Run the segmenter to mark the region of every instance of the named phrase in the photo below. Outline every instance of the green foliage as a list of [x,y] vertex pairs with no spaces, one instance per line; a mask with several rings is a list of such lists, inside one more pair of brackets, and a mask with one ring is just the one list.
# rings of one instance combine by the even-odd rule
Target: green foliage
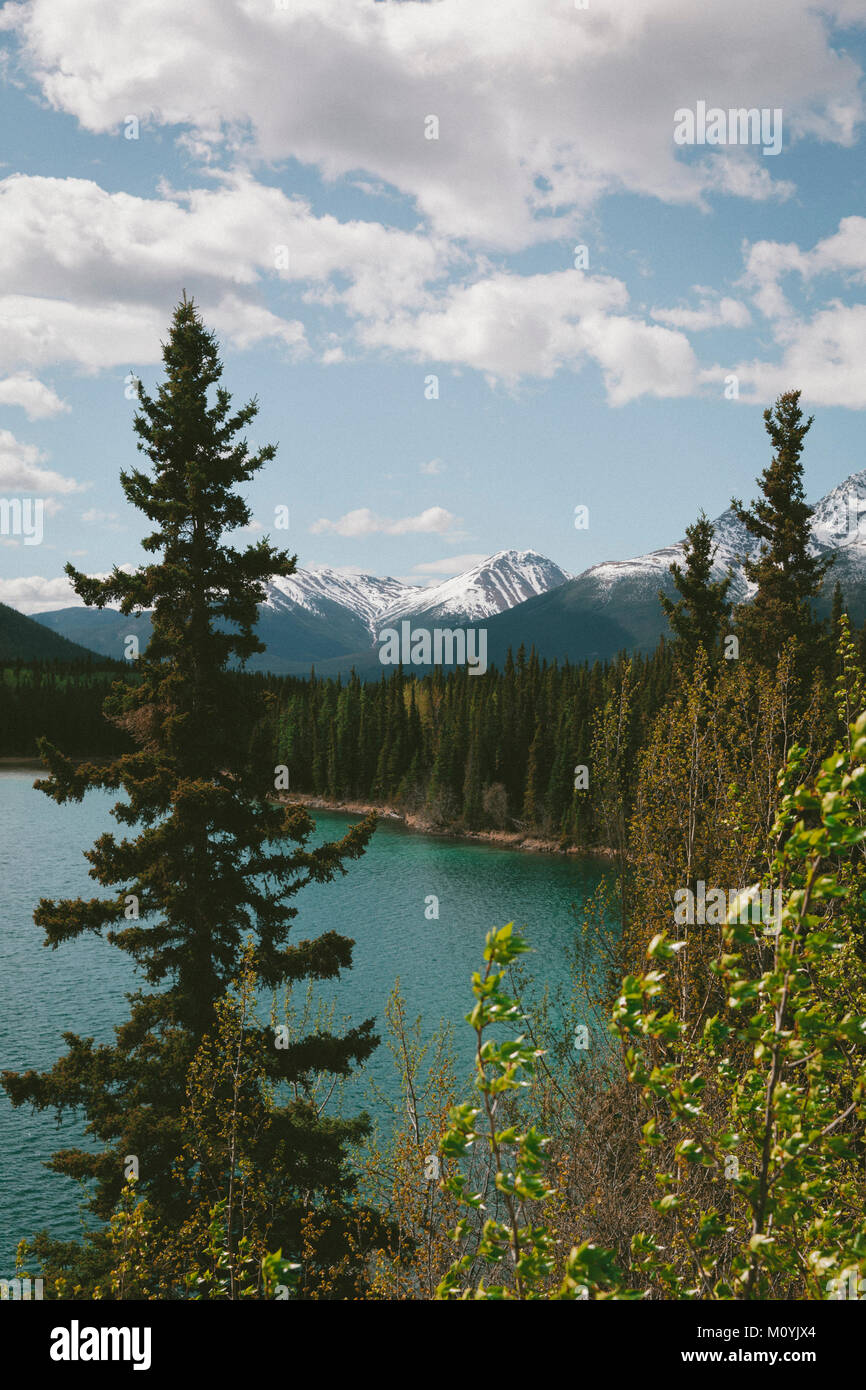
[[714,582],[711,577],[716,548],[714,544],[715,528],[702,510],[697,522],[686,528],[686,539],[684,547],[685,567],[673,562],[669,569],[681,598],[675,603],[661,590],[659,600],[677,639],[677,648],[689,666],[693,663],[699,645],[713,662],[717,660],[719,643],[729,614],[728,591],[732,582],[730,575]]
[[[114,817],[137,838],[102,836],[87,857],[108,897],[40,904],[36,916],[53,948],[92,930],[134,957],[146,981],[111,1047],[67,1034],[68,1053],[47,1073],[3,1074],[13,1103],[82,1111],[101,1149],[58,1152],[53,1168],[95,1188],[93,1210],[107,1222],[80,1246],[37,1235],[18,1254],[38,1259],[54,1297],[218,1299],[400,1297],[449,1299],[823,1299],[866,1270],[866,816],[866,676],[837,585],[832,618],[834,654],[811,611],[827,566],[811,554],[800,458],[807,429],[794,391],[764,414],[775,452],[752,510],[734,509],[761,549],[745,566],[758,598],[738,611],[741,660],[718,661],[729,581],[712,581],[713,529],[704,514],[688,532],[684,566],[671,567],[680,601],[663,599],[677,642],[592,669],[550,666],[524,651],[473,680],[464,669],[364,683],[273,678],[230,670],[259,648],[253,629],[263,580],[295,564],[264,542],[236,553],[223,538],[250,515],[235,491],[273,451],[250,457],[235,436],[255,415],[254,403],[232,414],[213,340],[185,299],[165,351],[167,383],[143,403],[135,426],[154,471],[123,474],[124,489],[156,527],[145,543],[155,563],[100,581],[69,571],[85,602],[154,608],[153,639],[144,658],[112,688],[100,732],[92,716],[109,674],[96,668],[8,667],[0,686],[7,741],[70,730],[63,699],[94,743],[83,767],[45,742],[50,778],[39,785],[59,802],[79,799],[91,785],[124,790]],[[527,831],[613,851],[615,873],[588,912],[604,948],[576,971],[574,998],[534,1016],[521,1004],[518,960],[529,947],[511,924],[489,933],[468,1019],[476,1040],[473,1101],[466,1100],[438,1046],[424,1080],[425,1040],[396,991],[386,1010],[405,1108],[385,1149],[370,1145],[368,1119],[326,1115],[326,1097],[376,1045],[371,1020],[338,1035],[328,1014],[296,1016],[289,999],[293,985],[338,977],[351,963],[352,942],[331,933],[289,945],[293,895],[309,881],[327,882],[365,849],[371,818],[335,844],[309,848],[314,827],[303,807],[276,802],[273,764],[290,765],[293,792],[384,800],[443,825]],[[688,921],[679,940],[670,939],[675,896],[700,884],[748,884],[725,921]],[[619,995],[593,1067],[552,1029],[605,991]],[[291,1025],[279,1047],[252,1007],[259,986],[284,989]],[[445,1173],[437,1192],[428,1168],[438,1145]],[[127,1153],[139,1156],[141,1181],[122,1178]],[[590,791],[575,790],[575,763],[590,767]],[[444,1234],[456,1219],[457,1259]]]
[[[137,1156],[141,1185],[156,1219],[180,1229],[189,1216],[189,1185],[182,1167],[187,1079],[198,1050],[218,1021],[218,1005],[240,968],[244,940],[253,936],[251,967],[259,983],[272,988],[306,979],[332,980],[351,965],[353,942],[329,930],[313,940],[288,943],[297,910],[291,900],[307,883],[330,881],[363,852],[374,827],[371,819],[351,828],[339,842],[310,846],[315,826],[305,810],[275,804],[273,750],[254,735],[267,706],[251,707],[251,691],[227,667],[263,649],[254,629],[267,578],[292,572],[295,560],[265,540],[237,551],[226,538],[250,522],[250,510],[238,491],[275,452],[270,445],[251,455],[241,433],[258,412],[255,400],[233,411],[216,344],[190,299],[178,305],[164,350],[165,380],[152,398],[141,389],[134,430],[150,466],[121,473],[125,495],[153,524],[142,545],[153,559],[130,574],[116,567],[105,580],[66,569],[86,605],[118,604],[123,613],[152,608],[152,637],[130,680],[116,681],[105,702],[105,714],[133,746],[110,761],[78,764],[43,738],[41,747],[50,775],[36,785],[59,804],[79,800],[93,786],[123,791],[112,815],[129,835],[103,834],[87,853],[91,876],[109,894],[88,899],[40,901],[34,919],[54,949],[92,931],[134,959],[146,987],[130,996],[130,1015],[109,1045],[67,1033],[67,1051],[47,1072],[3,1073],[2,1082],[14,1105],[83,1112],[96,1147],[60,1150],[50,1161],[54,1171],[95,1184],[91,1206],[98,1217],[108,1221],[123,1190],[126,1155]],[[367,1121],[322,1117],[310,1103],[294,1100],[274,1113],[255,1159],[260,1165],[282,1162],[286,1196],[273,1223],[274,1243],[288,1249],[299,1242],[305,1195],[320,1192],[337,1205],[353,1190],[343,1150],[364,1131]],[[341,1078],[377,1046],[372,1018],[340,1035],[325,1031],[278,1049],[267,1027],[249,1031],[245,1040],[270,1084],[305,1087],[319,1071]],[[72,1283],[94,1279],[93,1262],[82,1254],[41,1243],[53,1269],[73,1261]],[[98,1269],[104,1252],[98,1233],[90,1242]]]
[[[864,885],[860,847],[866,839],[863,804],[866,787],[866,713],[851,726],[849,749],[826,758],[813,781],[800,781],[804,749],[793,747],[780,778],[780,810],[771,835],[778,848],[771,862],[770,886],[784,894],[781,922],[744,913],[739,903],[730,911],[713,967],[725,991],[725,1008],[705,1019],[698,1036],[668,1004],[668,972],[684,945],[657,933],[647,950],[653,969],[625,978],[614,1015],[632,1082],[640,1087],[650,1114],[642,1136],[647,1155],[661,1148],[674,1162],[655,1173],[660,1196],[652,1204],[674,1229],[667,1247],[653,1235],[637,1234],[632,1245],[635,1265],[667,1298],[826,1298],[829,1280],[866,1267],[866,1204],[861,1135],[866,1112],[866,989],[860,912],[847,912],[844,900],[855,885],[861,903]],[[708,1206],[701,1170],[711,1179],[717,1203]]]
[[764,423],[774,449],[772,461],[758,480],[762,495],[747,510],[738,499],[732,499],[732,510],[753,538],[761,544],[758,557],[744,558],[744,576],[758,588],[753,602],[739,606],[737,617],[744,647],[753,662],[772,668],[787,641],[796,640],[803,674],[809,670],[820,648],[822,634],[810,606],[819,593],[833,557],[818,557],[812,553],[810,523],[813,511],[805,499],[801,453],[813,418],[804,421],[798,390],[780,394],[773,408],[764,411]]
[[535,654],[473,679],[464,668],[417,678],[398,673],[381,682],[270,679],[275,760],[292,768],[292,794],[381,801],[439,825],[470,830],[510,830],[536,834],[567,844],[611,843],[601,783],[593,771],[588,792],[574,789],[575,765],[592,765],[594,731],[601,716],[616,719],[609,751],[617,766],[612,775],[620,779],[634,758],[655,714],[670,692],[673,666],[670,648],[662,646],[654,655],[587,667],[556,666],[539,661]]
[[[202,1239],[196,1248],[184,1241],[185,1266],[180,1270],[176,1264],[177,1252],[167,1242],[146,1200],[136,1201],[136,1178],[129,1176],[117,1209],[108,1224],[105,1243],[111,1267],[106,1283],[95,1285],[91,1295],[95,1301],[161,1300],[192,1301],[290,1298],[297,1287],[300,1265],[283,1258],[282,1250],[257,1255],[254,1240],[248,1235],[233,1242],[227,1198],[216,1202],[208,1211]],[[65,1296],[62,1285],[55,1290],[60,1297]]]
[[[509,1098],[530,1090],[542,1052],[522,1034],[499,1039],[499,1030],[526,1020],[519,1004],[504,988],[505,976],[515,961],[530,948],[511,923],[488,933],[484,951],[485,969],[472,977],[475,1006],[466,1019],[476,1035],[476,1088],[482,1096],[481,1106],[463,1104],[452,1107],[449,1127],[440,1144],[440,1153],[451,1166],[441,1185],[466,1211],[457,1224],[453,1238],[465,1248],[440,1283],[436,1293],[437,1300],[573,1300],[589,1298],[642,1298],[641,1291],[627,1289],[612,1254],[587,1240],[569,1251],[561,1281],[554,1277],[558,1241],[549,1226],[535,1218],[555,1192],[545,1177],[545,1151],[550,1141],[532,1125],[520,1126],[503,1115]],[[467,1180],[466,1164],[477,1148],[485,1150],[493,1172],[493,1210]],[[493,1271],[497,1282],[485,1282],[484,1269]]]
[[[631,1086],[638,1088],[647,1116],[640,1135],[644,1169],[654,1177],[654,1227],[632,1230],[629,1269],[622,1271],[613,1253],[586,1239],[573,1247],[557,1280],[557,1232],[535,1214],[556,1195],[543,1173],[547,1141],[534,1126],[503,1115],[510,1095],[530,1090],[542,1052],[522,1034],[499,1041],[485,1034],[526,1019],[504,984],[507,969],[528,946],[510,925],[487,935],[485,972],[473,976],[474,1010],[466,1017],[476,1034],[476,1082],[483,1104],[455,1106],[440,1151],[453,1167],[442,1183],[465,1210],[454,1235],[464,1248],[436,1293],[445,1299],[643,1298],[723,1300],[836,1298],[850,1278],[866,1274],[866,1180],[863,1175],[863,1124],[866,1119],[866,861],[866,712],[812,776],[804,776],[806,749],[795,744],[778,776],[779,797],[765,879],[743,892],[730,907],[708,967],[718,989],[697,1016],[684,1011],[679,972],[702,947],[694,930],[687,940],[670,940],[668,930],[657,931],[647,949],[649,967],[625,976],[612,1016]],[[852,669],[853,650],[844,621],[840,637],[839,713],[844,714],[852,691],[860,696],[862,677]],[[492,1209],[464,1171],[468,1156],[483,1147],[495,1174]]]
[[[546,1139],[532,1124],[525,1128],[500,1122],[508,1094],[529,1088],[540,1052],[523,1034],[498,1041],[489,1031],[522,1021],[520,1005],[503,989],[507,968],[529,947],[511,923],[488,933],[484,952],[485,970],[473,974],[472,985],[476,1004],[466,1019],[476,1034],[476,1087],[483,1099],[480,1108],[465,1103],[452,1108],[449,1129],[440,1143],[440,1153],[453,1167],[441,1184],[467,1212],[455,1228],[454,1239],[468,1247],[443,1278],[436,1292],[436,1299],[493,1300],[585,1297],[589,1280],[601,1291],[614,1284],[617,1274],[612,1258],[587,1243],[570,1253],[563,1285],[553,1294],[547,1292],[555,1262],[555,1239],[548,1227],[536,1221],[533,1212],[554,1194],[544,1175]],[[482,1193],[472,1190],[463,1169],[476,1146],[487,1150],[494,1174],[495,1210],[485,1216],[478,1231],[478,1218],[488,1211]],[[480,1266],[494,1270],[498,1281],[471,1286],[473,1270]]]
[[[482,1194],[469,1191],[461,1165],[475,1145],[487,1145],[495,1170],[495,1187],[504,1209],[504,1220],[491,1215],[485,1220],[474,1250],[463,1255],[440,1283],[436,1298],[471,1297],[485,1299],[522,1298],[532,1296],[552,1270],[552,1238],[544,1226],[534,1224],[524,1211],[528,1202],[543,1202],[551,1193],[542,1176],[544,1140],[531,1125],[523,1134],[513,1126],[498,1127],[501,1097],[528,1085],[539,1052],[521,1036],[500,1042],[484,1035],[497,1025],[515,1023],[522,1017],[518,1003],[503,990],[506,969],[528,946],[510,924],[488,933],[484,953],[485,973],[474,973],[472,983],[476,1004],[467,1018],[476,1035],[476,1086],[483,1098],[480,1109],[467,1104],[453,1107],[450,1127],[440,1144],[440,1153],[456,1167],[443,1181],[443,1185],[461,1205],[476,1213],[484,1209]],[[460,1282],[478,1260],[504,1272],[510,1263],[513,1282],[480,1283],[472,1295]],[[470,1236],[470,1221],[463,1217],[455,1230],[456,1241]]]
[[0,756],[38,757],[39,740],[44,737],[78,757],[114,756],[129,751],[132,745],[127,733],[105,720],[102,710],[109,687],[115,680],[134,678],[115,663],[100,662],[95,658],[93,662],[56,663],[38,662],[11,664],[0,670]]

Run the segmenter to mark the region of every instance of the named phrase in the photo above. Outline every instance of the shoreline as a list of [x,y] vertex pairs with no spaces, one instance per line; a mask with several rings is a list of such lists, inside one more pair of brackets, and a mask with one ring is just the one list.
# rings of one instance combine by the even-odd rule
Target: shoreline
[[311,810],[342,811],[362,816],[374,812],[380,821],[397,824],[410,831],[427,836],[480,843],[511,850],[535,853],[545,853],[586,858],[612,858],[612,851],[603,847],[562,846],[560,841],[541,837],[517,830],[461,830],[436,825],[419,813],[398,811],[386,803],[366,802],[349,799],[333,800],[316,795],[291,794],[274,798],[282,804],[302,806]]
[[[450,828],[435,824],[419,813],[399,811],[386,803],[341,799],[333,800],[316,795],[293,794],[276,796],[274,800],[287,805],[300,805],[310,809],[346,813],[362,816],[375,812],[380,821],[400,825],[406,830],[431,837],[478,843],[516,851],[588,858],[612,859],[612,852],[604,847],[562,846],[559,841],[534,835],[518,830],[471,830]],[[40,761],[31,757],[8,755],[0,757],[0,769],[30,769],[37,773],[45,773],[46,769]],[[74,762],[90,760],[78,758]]]

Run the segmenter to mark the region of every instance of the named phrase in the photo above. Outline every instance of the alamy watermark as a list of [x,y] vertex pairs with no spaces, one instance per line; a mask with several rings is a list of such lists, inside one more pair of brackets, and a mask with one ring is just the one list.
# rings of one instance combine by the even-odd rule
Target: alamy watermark
[[866,1277],[861,1276],[856,1268],[851,1268],[830,1279],[826,1287],[828,1300],[851,1300],[862,1301],[866,1300]]
[[690,888],[678,888],[674,894],[675,909],[674,920],[676,925],[724,925],[727,921],[764,926],[765,935],[774,935],[778,932],[782,916],[782,890],[761,889],[758,884],[748,889],[708,888],[704,881],[698,880],[694,893]]
[[0,497],[0,534],[7,536],[22,536],[25,545],[36,545],[41,543],[44,535],[44,498],[12,498]]
[[699,100],[694,108],[678,108],[674,114],[674,142],[680,145],[761,145],[764,156],[778,155],[782,150],[783,114],[782,108],[708,108],[705,101]]
[[409,620],[402,620],[399,633],[396,628],[385,628],[379,634],[379,660],[382,665],[467,665],[470,675],[484,674],[487,669],[487,629],[413,629]]
[[31,1281],[30,1277],[8,1279],[0,1279],[0,1300],[4,1301],[9,1300],[17,1301],[44,1300],[44,1282],[41,1277]]
[[131,1362],[133,1371],[150,1369],[152,1332],[151,1327],[107,1326],[81,1326],[77,1319],[72,1319],[70,1326],[56,1326],[51,1332],[50,1359],[55,1362],[94,1361]]

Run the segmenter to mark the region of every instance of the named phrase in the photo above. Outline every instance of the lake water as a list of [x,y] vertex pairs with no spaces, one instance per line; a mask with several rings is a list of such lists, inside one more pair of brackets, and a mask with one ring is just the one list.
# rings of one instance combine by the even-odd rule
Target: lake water
[[[335,999],[337,1020],[375,1017],[384,1039],[384,1004],[399,976],[409,1020],[421,1015],[426,1033],[444,1020],[454,1023],[461,1068],[469,1075],[473,1038],[463,1020],[472,1003],[470,975],[479,966],[486,931],[511,920],[525,929],[534,951],[524,959],[536,985],[572,988],[566,952],[574,936],[574,911],[597,886],[605,870],[596,860],[517,852],[475,843],[418,835],[399,826],[380,823],[367,854],[331,885],[311,885],[296,896],[295,941],[331,929],[355,939],[354,967],[323,997]],[[84,936],[53,951],[45,946],[31,915],[40,898],[96,896],[102,891],[89,877],[83,853],[101,832],[117,827],[108,811],[118,795],[90,792],[82,804],[61,807],[33,789],[34,769],[0,769],[0,1069],[47,1069],[64,1050],[63,1031],[74,1031],[99,1043],[112,1041],[113,1027],[128,1015],[125,992],[137,986],[136,972],[125,954],[96,937]],[[82,1143],[84,1122],[68,1113],[59,1128],[52,1114],[14,1108],[0,1091],[0,1277],[11,1277],[17,1240],[45,1226],[56,1238],[75,1238],[81,1232],[81,1193],[76,1184],[40,1166],[53,1150]],[[385,1041],[343,1096],[346,1107],[376,1111],[370,1082],[394,1095],[396,1074]],[[317,839],[335,838],[358,817],[345,813],[317,812]],[[439,897],[439,920],[424,917],[429,894]]]

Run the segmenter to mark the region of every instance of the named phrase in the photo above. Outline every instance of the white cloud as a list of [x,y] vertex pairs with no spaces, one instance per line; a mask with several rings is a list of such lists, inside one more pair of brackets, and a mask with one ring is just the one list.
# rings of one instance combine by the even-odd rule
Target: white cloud
[[770,319],[781,319],[792,316],[794,312],[782,289],[781,283],[785,276],[797,273],[805,283],[825,274],[840,273],[854,283],[866,283],[866,217],[851,216],[841,219],[838,232],[821,240],[809,251],[804,251],[795,243],[782,243],[763,240],[747,247],[746,265],[742,283],[752,294],[761,312]]
[[843,305],[837,301],[812,316],[786,325],[784,333],[778,337],[783,350],[777,362],[755,360],[742,362],[729,369],[739,376],[741,394],[751,401],[765,401],[788,389],[802,388],[804,401],[813,404],[861,409],[866,408],[866,377],[863,366],[866,356],[866,305]]
[[[31,575],[5,579],[0,578],[0,601],[28,614],[50,611],[61,607],[84,607],[83,602],[75,592],[67,576],[48,578],[44,576]],[[131,562],[124,562],[117,567],[126,573],[132,574],[136,568]],[[93,577],[103,579],[109,577],[109,571],[95,571]],[[86,551],[79,550],[67,552],[73,556],[86,555]]]
[[0,579],[0,601],[26,614],[46,612],[62,607],[83,606],[66,576],[50,579],[39,576],[25,576],[12,579]]
[[418,515],[395,519],[382,518],[376,515],[368,508],[355,509],[334,521],[321,517],[308,528],[312,534],[332,533],[353,538],[377,534],[400,535],[415,533],[433,533],[442,534],[452,530],[457,518],[443,507],[435,506],[426,509]]
[[[0,384],[0,403],[21,404],[35,418],[65,408],[30,372],[59,361],[94,371],[158,362],[169,309],[185,284],[221,338],[240,350],[264,343],[330,365],[346,361],[358,348],[473,369],[506,386],[596,365],[611,404],[688,395],[717,372],[700,368],[686,334],[716,327],[746,328],[750,312],[740,300],[701,291],[698,306],[661,307],[639,315],[622,280],[569,270],[522,276],[496,268],[479,248],[514,250],[567,235],[588,237],[586,212],[602,194],[624,190],[703,207],[709,194],[761,199],[791,194],[784,163],[741,148],[684,151],[673,143],[673,112],[701,97],[712,105],[784,108],[786,150],[792,138],[853,143],[862,114],[856,62],[831,46],[832,20],[866,21],[852,0],[764,0],[696,8],[692,0],[610,0],[582,12],[564,0],[443,0],[436,3],[373,4],[368,0],[295,0],[283,11],[271,0],[219,0],[179,7],[174,0],[34,0],[0,9],[0,27],[18,33],[24,62],[53,108],[71,113],[87,130],[118,133],[133,112],[142,119],[142,141],[157,126],[179,126],[190,148],[208,161],[208,186],[178,191],[163,184],[153,199],[107,191],[89,179],[14,175],[0,181],[0,318],[0,371],[19,372]],[[778,343],[793,354],[800,324],[781,287],[785,273],[866,275],[864,219],[850,218],[810,253],[766,241],[752,246],[746,280],[756,308],[773,319]],[[290,156],[377,198],[407,195],[423,220],[411,231],[313,213],[310,203],[254,179],[255,160],[281,162]],[[349,329],[308,345],[304,323],[263,306],[265,291],[276,283],[311,306],[348,314]],[[817,322],[826,348],[844,354],[855,324]],[[439,117],[439,140],[424,140],[424,118]],[[379,525],[363,519],[321,525]]]
[[283,320],[264,307],[245,302],[238,295],[230,294],[225,296],[205,314],[208,324],[214,328],[219,336],[227,339],[238,349],[245,350],[267,340],[278,341],[302,354],[306,347],[304,327],[300,322]]
[[797,192],[794,182],[780,178],[766,163],[758,163],[753,154],[742,147],[730,147],[722,160],[713,155],[697,164],[706,177],[706,190],[756,201],[765,201],[772,199],[782,201],[790,199]]
[[757,359],[743,361],[731,367],[714,369],[716,375],[732,371],[740,378],[740,394],[753,401],[767,400],[782,391],[798,386],[809,403],[858,409],[866,408],[866,376],[862,367],[866,356],[866,304],[847,304],[835,293],[812,313],[800,312],[786,293],[784,281],[794,275],[816,295],[821,276],[842,276],[844,281],[859,285],[866,280],[866,218],[853,216],[842,219],[837,232],[817,242],[809,251],[792,243],[761,241],[746,248],[746,267],[742,282],[752,295],[757,307],[767,319],[780,356],[776,362]]
[[75,303],[30,295],[0,294],[0,317],[4,322],[4,333],[0,342],[0,367],[24,362],[31,366],[70,361],[92,371],[132,363],[159,361],[160,337],[164,334],[167,305],[164,310],[115,302],[99,304]]
[[417,578],[425,576],[442,576],[449,577],[460,574],[480,564],[489,557],[484,553],[468,553],[447,557],[434,561],[421,563],[414,566],[412,571],[413,579],[409,581],[414,583]]
[[[0,313],[5,321],[0,366],[73,361],[89,371],[158,361],[167,312],[182,283],[198,296],[205,318],[221,337],[242,350],[268,340],[297,355],[308,351],[303,324],[274,314],[252,298],[270,279],[299,282],[306,300],[346,311],[358,344],[369,351],[389,351],[473,368],[512,385],[525,376],[549,377],[563,367],[575,370],[594,358],[601,366],[617,403],[640,394],[676,395],[690,372],[687,341],[669,330],[625,318],[629,293],[621,280],[570,270],[522,277],[495,270],[420,234],[396,231],[371,223],[314,216],[307,203],[238,175],[216,188],[169,194],[155,201],[107,192],[89,180],[12,176],[0,182],[0,209],[6,234],[0,245]],[[346,354],[329,331],[322,362],[340,362]],[[611,364],[606,343],[616,341],[624,357]],[[443,281],[446,271],[463,275],[463,281]]]
[[[13,365],[22,361],[33,367],[53,363],[74,363],[89,371],[160,361],[167,318],[177,294],[167,294],[163,303],[155,307],[113,300],[93,303],[0,293],[0,318],[4,318],[5,331],[0,346],[0,364]],[[301,347],[304,337],[302,324],[285,322],[265,309],[240,304],[236,296],[229,295],[213,304],[201,304],[205,321],[219,328],[232,344],[243,349],[270,338]]]
[[674,396],[687,394],[697,379],[697,362],[684,334],[616,312],[627,307],[628,293],[621,280],[569,270],[522,277],[499,272],[468,286],[451,287],[438,307],[359,326],[359,336],[366,345],[396,349],[420,359],[471,367],[513,387],[524,376],[548,378],[564,367],[577,370],[591,360],[601,367],[610,403],[620,405],[643,394]]
[[45,460],[45,454],[35,446],[22,443],[8,430],[0,428],[0,491],[7,493],[18,493],[44,495],[56,492],[67,493],[79,490],[79,484],[74,480],[42,466]]
[[0,381],[0,405],[18,406],[24,409],[29,420],[51,417],[69,410],[69,406],[49,387],[27,372],[19,372]]
[[849,216],[841,220],[836,233],[818,242],[811,252],[804,257],[802,272],[807,276],[837,271],[842,272],[852,272],[857,282],[866,283],[866,218],[859,216]]
[[745,328],[751,324],[751,316],[747,307],[740,301],[727,297],[716,299],[704,296],[698,309],[681,308],[657,309],[652,311],[652,317],[656,320],[676,328],[693,331],[724,327],[731,328]]
[[697,361],[689,343],[682,333],[622,316],[598,317],[584,324],[588,352],[600,364],[609,403],[618,407],[645,395],[666,398],[686,396],[694,390],[698,377]]
[[217,187],[175,190],[163,184],[156,199],[109,192],[89,179],[12,175],[0,182],[4,235],[0,250],[0,279],[19,288],[35,282],[43,295],[139,301],[174,293],[179,282],[193,284],[202,300],[215,301],[225,294],[255,287],[263,275],[322,286],[336,273],[349,276],[354,284],[347,299],[356,312],[367,312],[371,303],[404,303],[443,266],[444,244],[421,235],[387,228],[374,221],[341,221],[329,214],[315,216],[307,200],[257,182],[247,174],[222,175]]
[[[577,370],[589,359],[599,361],[616,403],[642,394],[675,395],[691,371],[687,341],[670,330],[623,318],[629,295],[623,281],[573,270],[521,276],[494,270],[423,235],[387,229],[377,224],[314,216],[306,202],[237,175],[214,189],[168,194],[155,201],[107,192],[89,180],[12,176],[0,182],[0,210],[6,231],[0,246],[0,312],[7,326],[0,348],[0,364],[75,362],[89,370],[158,361],[166,315],[181,283],[197,295],[207,322],[239,349],[270,340],[297,355],[308,351],[302,323],[280,317],[250,298],[270,279],[300,282],[305,300],[346,311],[360,347],[471,367],[512,385],[525,376],[549,377],[564,367]],[[345,354],[330,332],[322,362],[340,362]],[[607,344],[614,341],[624,356],[611,363]],[[446,270],[464,275],[463,282],[442,282]]]
[[[766,198],[785,171],[756,154],[721,149],[701,161],[682,156],[672,140],[673,111],[700,96],[712,105],[784,108],[786,139],[805,137],[850,144],[862,115],[858,66],[849,54],[831,47],[832,22],[863,23],[863,9],[849,0],[767,0],[696,6],[692,0],[609,0],[581,11],[565,0],[443,0],[435,4],[372,4],[367,0],[293,0],[282,10],[271,0],[220,0],[181,6],[174,0],[63,0],[33,0],[4,8],[2,24],[20,35],[24,58],[51,107],[72,113],[88,131],[118,132],[131,112],[143,119],[142,139],[153,124],[182,126],[188,146],[200,156],[297,160],[317,166],[328,179],[349,175],[404,192],[438,231],[512,249],[560,234],[603,192],[624,189],[677,202],[699,202],[707,191]],[[424,119],[439,116],[439,140],[424,139]]]
[[[108,192],[91,180],[14,175],[0,181],[0,214],[5,232],[0,244],[0,311],[6,326],[0,349],[0,366],[72,361],[90,370],[159,360],[166,316],[182,285],[196,296],[207,322],[235,347],[243,350],[264,341],[279,342],[296,355],[307,351],[303,323],[275,315],[256,300],[269,281],[298,282],[310,302],[343,306],[352,316],[380,315],[428,301],[428,285],[458,256],[427,237],[359,221],[342,223],[332,216],[315,217],[307,202],[239,175],[222,180],[218,187],[177,192],[164,187],[157,199]],[[342,360],[339,343],[330,347],[327,360]]]
[[419,466],[419,470],[422,475],[436,476],[442,473],[444,466],[441,460],[435,458],[427,462],[423,463]]

